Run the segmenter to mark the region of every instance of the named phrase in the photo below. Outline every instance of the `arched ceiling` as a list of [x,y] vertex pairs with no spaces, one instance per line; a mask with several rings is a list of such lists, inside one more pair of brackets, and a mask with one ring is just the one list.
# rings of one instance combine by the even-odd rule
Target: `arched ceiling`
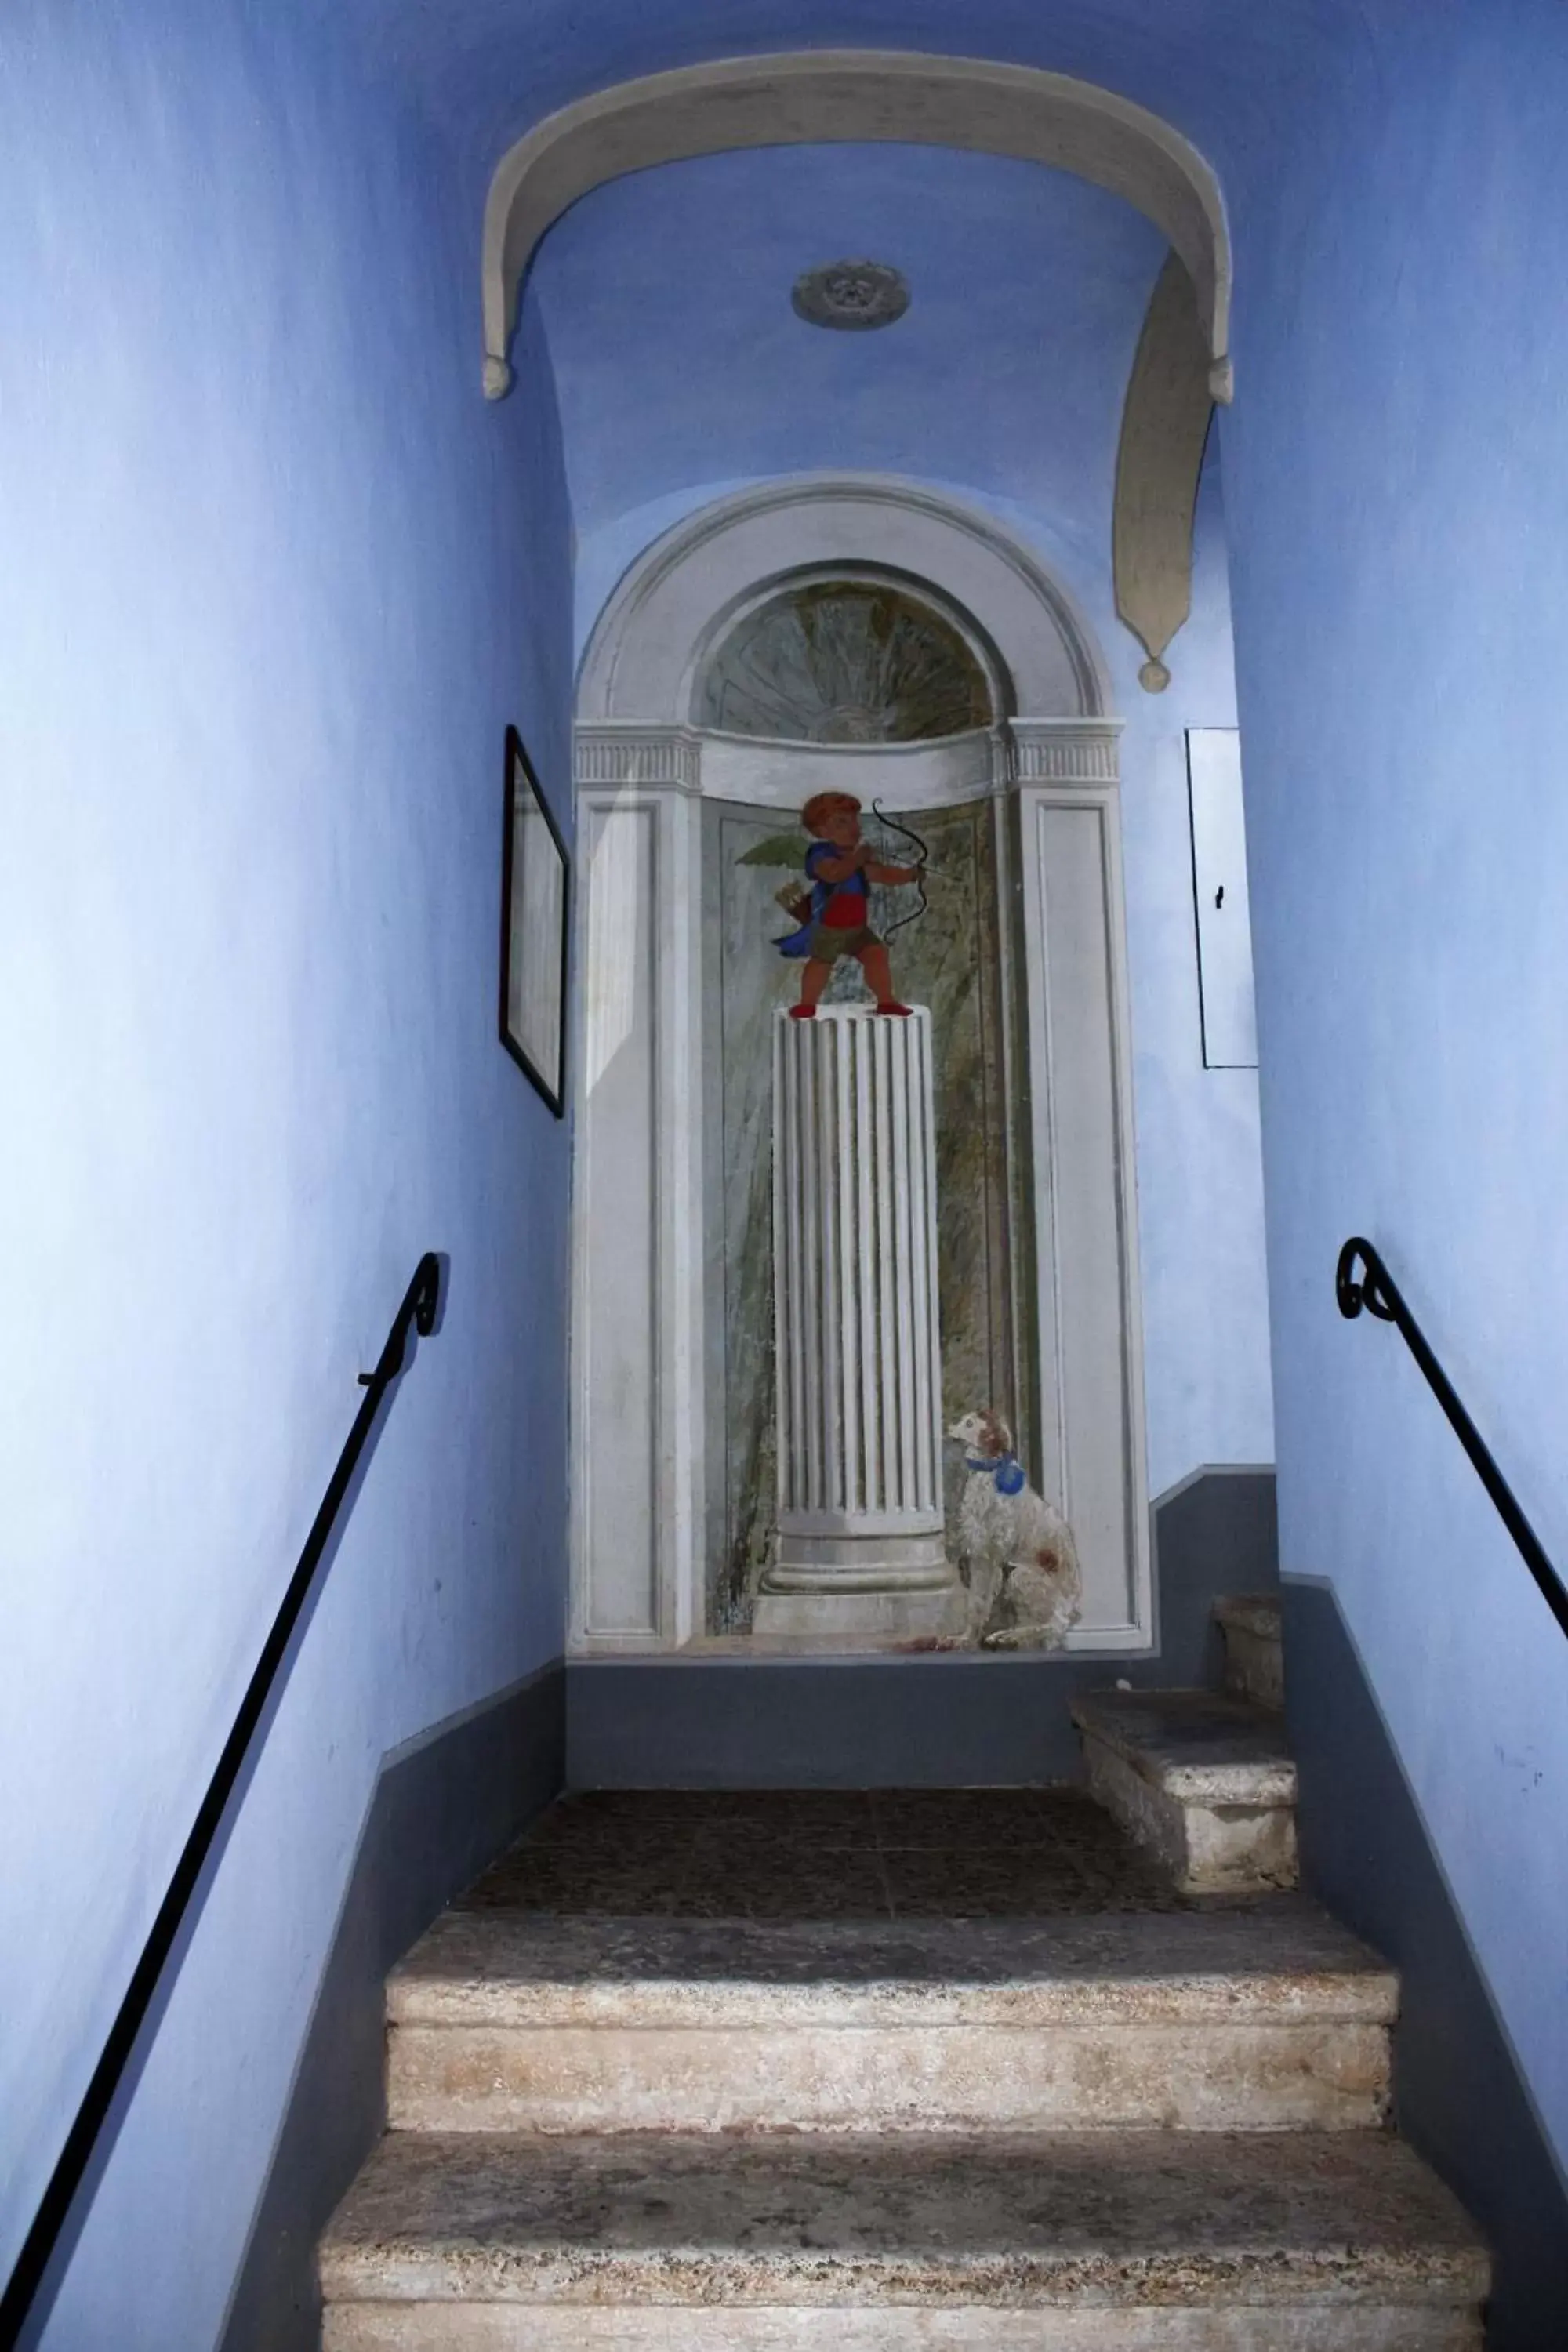
[[468,194],[477,204],[500,155],[546,115],[614,83],[713,58],[812,47],[921,49],[1014,62],[1099,83],[1169,121],[1227,173],[1247,156],[1264,169],[1301,113],[1304,91],[1364,38],[1383,9],[1409,0],[313,0],[324,16],[357,24],[377,71],[398,79],[454,144]]
[[[618,521],[684,491],[706,498],[714,486],[833,468],[887,473],[963,487],[1049,519],[1057,542],[1081,577],[1107,564],[1121,405],[1145,311],[1167,250],[1158,232],[1128,205],[1073,176],[1002,159],[913,147],[844,145],[742,152],[671,165],[608,184],[574,207],[544,241],[531,279],[555,369],[572,500],[589,595],[606,589],[598,549],[617,540]],[[791,308],[791,287],[802,269],[848,254],[889,259],[910,279],[911,306],[897,325],[871,334],[837,334],[805,323]]]
[[817,48],[716,61],[617,84],[544,119],[499,161],[486,202],[482,278],[487,394],[500,398],[510,386],[509,351],[521,289],[542,238],[577,200],[619,177],[699,156],[805,143],[881,142],[989,154],[1066,171],[1123,197],[1157,226],[1184,266],[1220,398],[1229,399],[1228,326],[1232,272],[1229,236],[1217,175],[1196,148],[1162,118],[1095,83],[1013,64],[905,50]]
[[[1143,110],[1204,158],[1217,177],[1233,243],[1240,238],[1255,196],[1265,240],[1271,190],[1293,156],[1321,134],[1325,98],[1354,73],[1406,0],[671,0],[658,10],[635,0],[300,0],[361,38],[370,70],[398,84],[447,145],[456,202],[473,218],[477,247],[487,192],[502,160],[551,117],[632,80],[716,61],[821,50],[921,52],[1066,77]],[[1124,502],[1142,523],[1152,515],[1168,549],[1157,561],[1128,560],[1129,532],[1118,532],[1117,604],[1151,656],[1145,684],[1162,677],[1158,651],[1173,618],[1185,609],[1184,554],[1202,432],[1184,428],[1177,464],[1162,432],[1132,431],[1133,453],[1156,463],[1157,478],[1138,492],[1138,467],[1123,467]],[[505,269],[492,268],[489,303],[504,322],[488,321],[487,390],[504,391]],[[1219,307],[1198,257],[1195,319],[1210,358],[1230,344],[1215,339]],[[1164,356],[1146,345],[1143,389],[1187,367],[1176,345]],[[1194,379],[1187,406],[1201,414],[1202,383]],[[1163,225],[1185,251],[1173,214]],[[815,462],[843,462],[829,447]],[[1226,370],[1212,378],[1223,397]],[[709,485],[727,478],[716,463]]]
[[[1394,0],[671,0],[658,10],[635,0],[300,0],[361,37],[370,71],[396,83],[437,131],[449,156],[455,200],[474,222],[476,257],[486,193],[501,160],[550,117],[631,80],[723,59],[828,49],[923,52],[1068,77],[1146,110],[1214,166],[1233,234],[1323,115],[1321,95],[1361,62]],[[1123,561],[1119,548],[1117,581],[1121,613],[1152,654],[1184,600],[1183,586]],[[1172,547],[1183,541],[1202,433],[1186,432],[1181,466],[1139,509],[1162,518]],[[1218,310],[1198,257],[1196,323],[1214,354]],[[984,358],[1005,378],[1016,365],[1019,326]],[[710,489],[756,475],[728,472],[717,445],[706,478]],[[487,362],[487,389],[504,388],[505,364],[495,355]],[[808,462],[834,465],[848,458],[830,439]],[[1169,373],[1169,362],[1150,352],[1149,383]],[[573,375],[582,357],[558,348],[563,374]],[[1085,481],[1095,496],[1108,470],[1097,462]],[[1142,435],[1135,446],[1158,457],[1160,436]],[[977,433],[976,463],[983,471],[990,454]],[[574,453],[578,486],[584,478],[584,446]],[[844,410],[830,429],[855,431]],[[953,480],[968,485],[977,467],[968,465]],[[1109,545],[1109,509],[1100,540]]]

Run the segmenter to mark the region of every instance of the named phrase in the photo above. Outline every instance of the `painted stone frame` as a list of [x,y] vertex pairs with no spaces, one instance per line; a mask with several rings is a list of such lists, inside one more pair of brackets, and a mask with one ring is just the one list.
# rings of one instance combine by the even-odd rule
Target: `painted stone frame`
[[500,1039],[558,1118],[564,1111],[571,859],[517,730],[509,726],[506,734],[500,1016]]

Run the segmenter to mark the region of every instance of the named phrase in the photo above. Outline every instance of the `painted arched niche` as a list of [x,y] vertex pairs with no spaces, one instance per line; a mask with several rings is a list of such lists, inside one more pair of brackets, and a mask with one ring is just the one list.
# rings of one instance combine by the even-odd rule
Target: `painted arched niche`
[[[916,485],[850,477],[784,482],[715,503],[648,548],[609,599],[583,659],[576,728],[576,1113],[573,1219],[573,1646],[580,1653],[647,1652],[752,1638],[757,1547],[737,1549],[738,1511],[764,1537],[770,1489],[753,1444],[763,1409],[734,1375],[738,1266],[758,1263],[770,1096],[757,1041],[789,987],[769,946],[780,921],[749,850],[787,826],[814,792],[839,788],[908,821],[943,847],[952,938],[984,894],[996,954],[966,992],[949,955],[930,992],[934,1039],[962,995],[966,1039],[983,1034],[997,1111],[973,1193],[987,1221],[970,1255],[991,1266],[987,1297],[944,1307],[942,1377],[949,1407],[997,1403],[1014,1420],[1030,1475],[1069,1512],[1084,1567],[1085,1607],[1068,1646],[1091,1653],[1143,1649],[1152,1638],[1119,808],[1118,736],[1093,636],[1060,584],[992,521]],[[870,744],[770,740],[702,726],[710,667],[752,616],[793,586],[837,581],[889,583],[961,638],[985,683],[992,723],[938,740]],[[895,961],[913,980],[932,963],[938,934],[910,927]],[[767,1355],[772,1335],[752,1297],[752,1360]],[[948,1360],[965,1332],[965,1370]]]

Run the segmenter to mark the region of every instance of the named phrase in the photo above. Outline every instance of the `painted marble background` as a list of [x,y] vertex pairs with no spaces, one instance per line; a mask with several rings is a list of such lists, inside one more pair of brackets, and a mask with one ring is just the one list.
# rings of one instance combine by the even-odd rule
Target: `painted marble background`
[[[708,1632],[719,1635],[748,1633],[756,1582],[767,1559],[775,1507],[774,1356],[772,1286],[771,1031],[773,1010],[798,994],[800,966],[780,957],[771,942],[791,927],[773,897],[786,873],[740,862],[745,853],[782,829],[779,810],[720,803],[705,811],[706,1045],[710,1113],[705,1186],[710,1302]],[[978,1405],[994,1405],[1013,1424],[1025,1449],[1030,1415],[1019,1303],[1029,1296],[1024,1121],[1007,1097],[1005,1022],[1010,948],[1002,917],[1006,855],[996,804],[988,799],[910,819],[930,847],[929,911],[889,938],[895,982],[904,1000],[931,1007],[934,1041],[943,1424]],[[884,933],[917,902],[911,890],[874,892],[872,922]],[[858,965],[847,959],[838,965],[826,1001],[856,1000],[866,993]],[[956,1447],[945,1451],[950,1549],[963,1474]],[[909,862],[909,844],[889,835],[888,859]]]

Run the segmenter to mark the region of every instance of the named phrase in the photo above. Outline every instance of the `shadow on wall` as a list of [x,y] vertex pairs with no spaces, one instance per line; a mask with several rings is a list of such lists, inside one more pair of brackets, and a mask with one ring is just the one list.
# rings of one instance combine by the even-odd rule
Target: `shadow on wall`
[[568,1661],[567,1786],[576,1789],[1032,1785],[1079,1778],[1082,1759],[1068,1706],[1072,1696],[1123,1680],[1137,1688],[1218,1683],[1221,1659],[1210,1608],[1219,1593],[1274,1591],[1279,1581],[1273,1468],[1205,1466],[1152,1504],[1159,1646],[1140,1655],[972,1654],[786,1658],[669,1655]]
[[[1488,2331],[1489,2352],[1560,2352],[1568,2340],[1568,2194],[1331,1584],[1292,1577],[1284,1583],[1288,1715],[1300,1776],[1300,1817],[1304,1874],[1313,1892],[1400,1968],[1401,2011],[1395,2047],[1395,2099],[1399,2129],[1452,2186],[1494,2246],[1497,2273]],[[1542,1964],[1562,1977],[1562,1955],[1542,1954]]]

